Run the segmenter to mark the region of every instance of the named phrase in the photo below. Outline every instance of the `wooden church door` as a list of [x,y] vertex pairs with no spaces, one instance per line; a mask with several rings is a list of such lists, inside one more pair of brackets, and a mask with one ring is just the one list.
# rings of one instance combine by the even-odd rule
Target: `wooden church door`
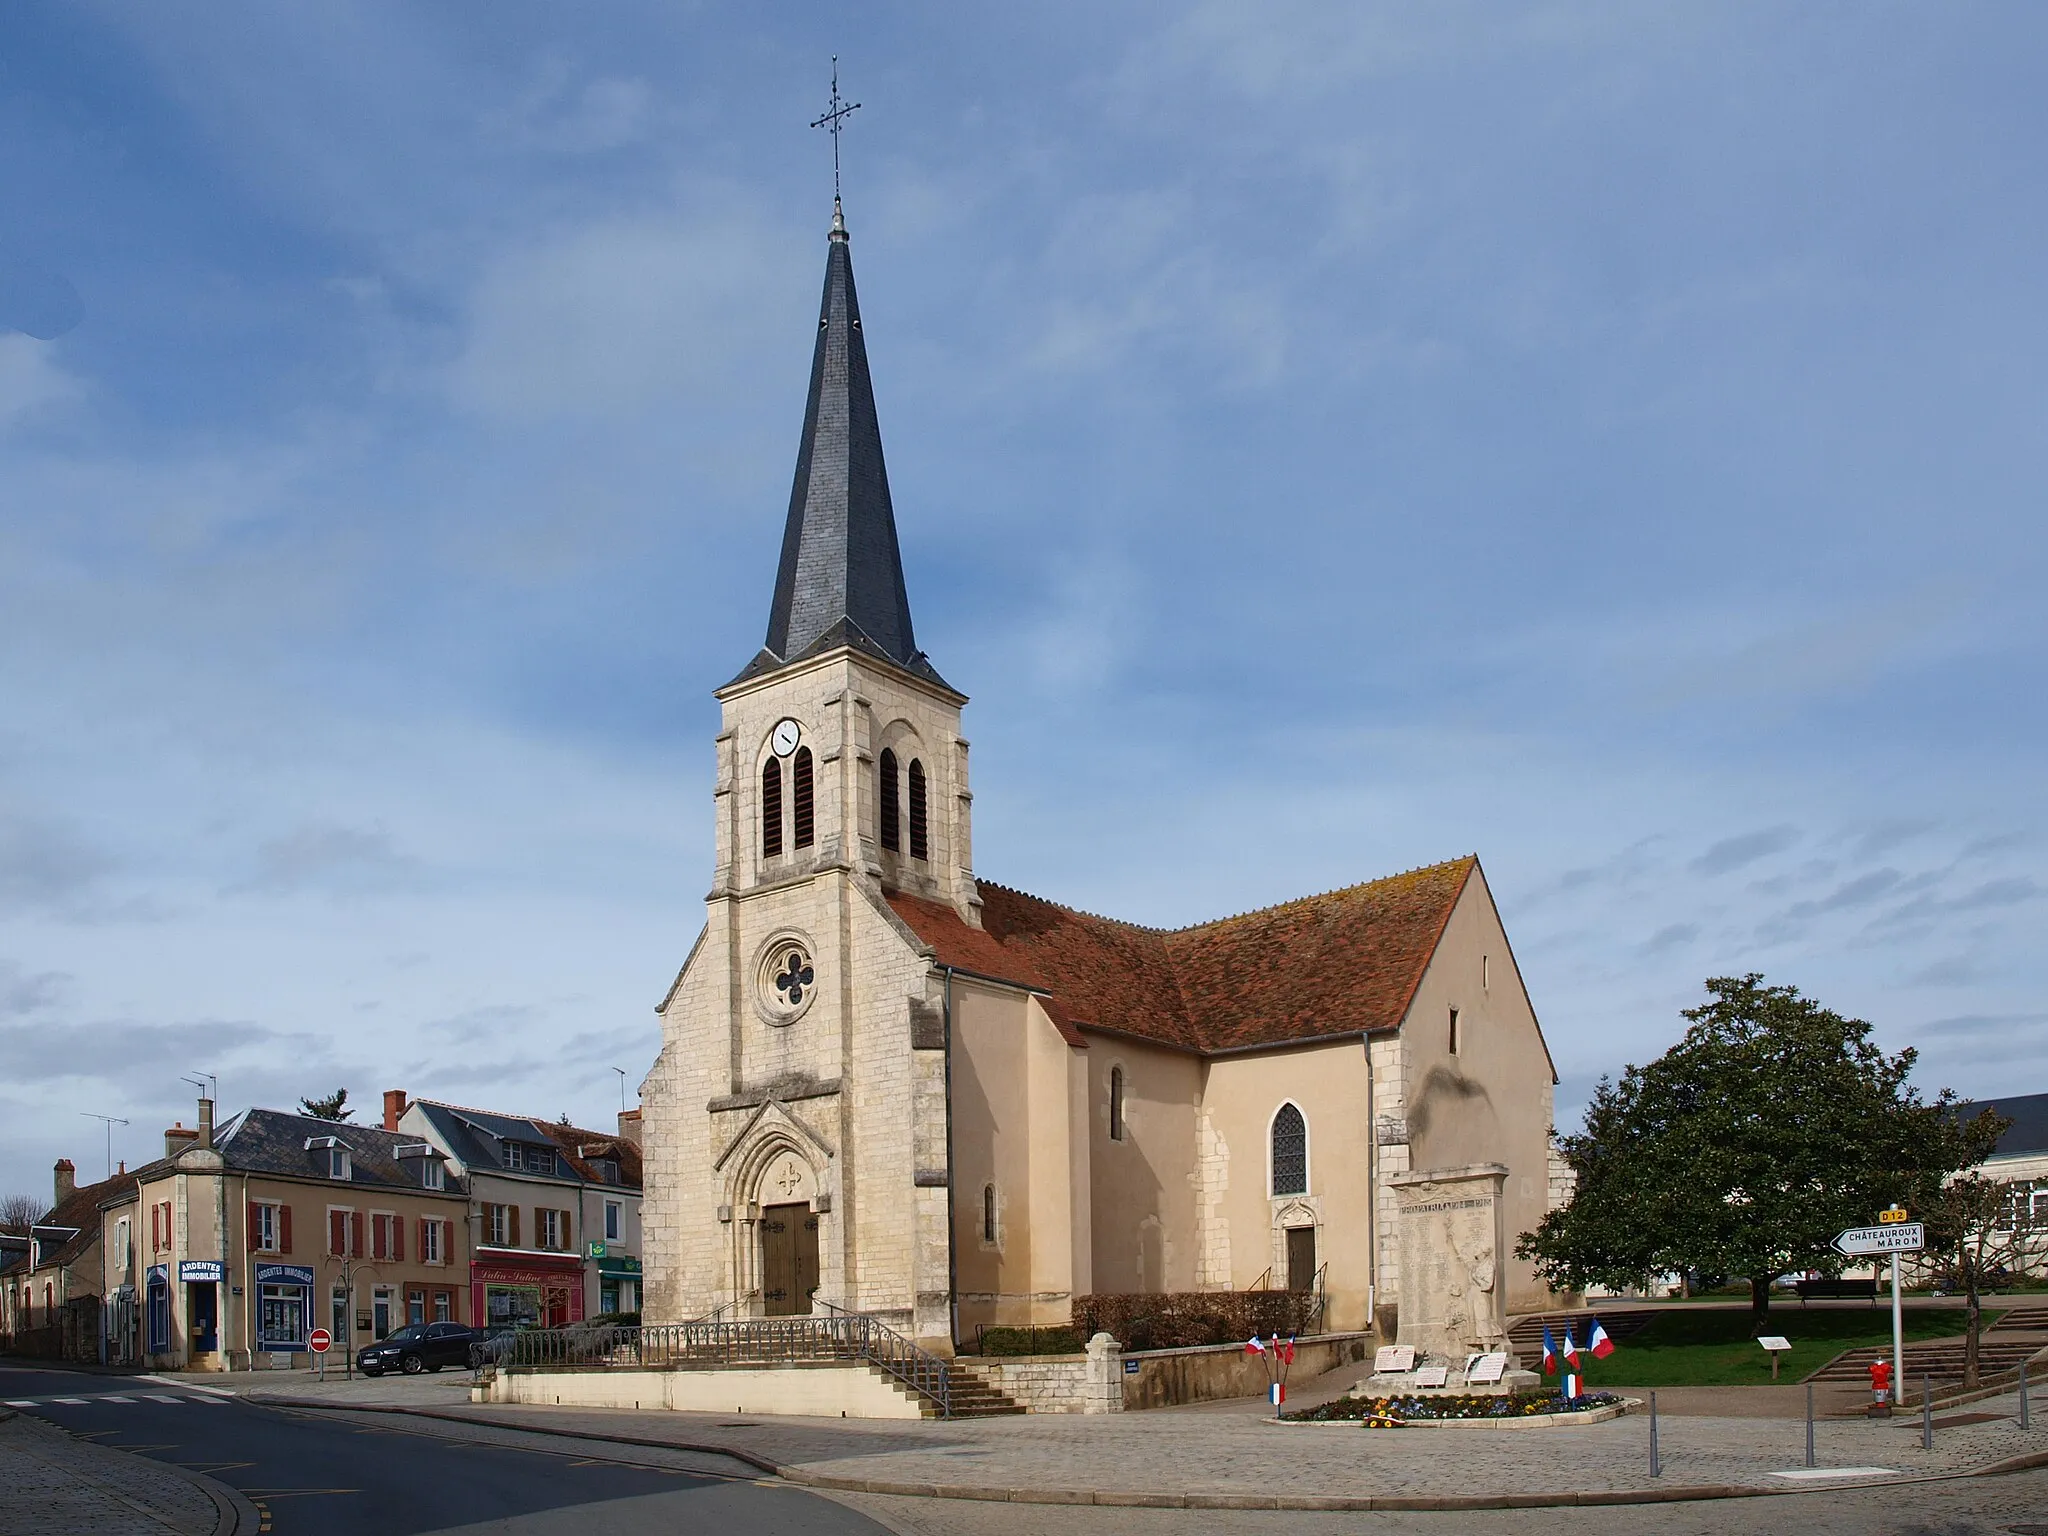
[[1286,1229],[1287,1249],[1287,1289],[1294,1291],[1307,1291],[1313,1288],[1316,1266],[1315,1228],[1311,1227]]
[[807,1203],[765,1206],[761,1220],[763,1312],[768,1316],[809,1315],[819,1278],[818,1220]]

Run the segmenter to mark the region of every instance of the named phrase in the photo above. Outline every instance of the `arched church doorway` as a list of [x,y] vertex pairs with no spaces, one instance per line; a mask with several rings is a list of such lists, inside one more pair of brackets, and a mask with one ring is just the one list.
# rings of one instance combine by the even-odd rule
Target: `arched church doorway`
[[813,1296],[819,1285],[819,1254],[818,1219],[809,1202],[763,1206],[759,1224],[760,1234],[763,1313],[767,1316],[808,1316],[813,1310]]

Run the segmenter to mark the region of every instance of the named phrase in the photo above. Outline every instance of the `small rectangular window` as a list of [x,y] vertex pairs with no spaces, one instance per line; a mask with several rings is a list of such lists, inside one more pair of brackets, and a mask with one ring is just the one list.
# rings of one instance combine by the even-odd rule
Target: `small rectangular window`
[[622,1208],[619,1202],[608,1200],[605,1204],[605,1215],[604,1219],[605,1237],[606,1241],[618,1241],[621,1237],[622,1219]]
[[1449,1009],[1449,1030],[1448,1034],[1449,1054],[1456,1055],[1460,1050],[1460,1010],[1454,1006]]

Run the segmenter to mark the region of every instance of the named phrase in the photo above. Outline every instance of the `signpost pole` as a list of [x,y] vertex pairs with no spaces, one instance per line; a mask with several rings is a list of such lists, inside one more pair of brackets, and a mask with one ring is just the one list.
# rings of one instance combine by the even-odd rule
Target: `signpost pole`
[[1890,1270],[1892,1313],[1893,1355],[1893,1380],[1902,1386],[1905,1379],[1903,1374],[1902,1313],[1900,1278],[1900,1259],[1898,1251],[1894,1250],[1890,1256]]

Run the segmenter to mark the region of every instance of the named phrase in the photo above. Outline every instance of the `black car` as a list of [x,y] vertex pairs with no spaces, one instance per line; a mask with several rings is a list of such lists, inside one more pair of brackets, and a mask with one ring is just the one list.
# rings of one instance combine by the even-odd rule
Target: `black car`
[[366,1375],[375,1376],[392,1369],[409,1374],[438,1370],[446,1366],[467,1367],[471,1361],[471,1348],[484,1337],[480,1332],[455,1322],[408,1325],[358,1352],[356,1365]]

